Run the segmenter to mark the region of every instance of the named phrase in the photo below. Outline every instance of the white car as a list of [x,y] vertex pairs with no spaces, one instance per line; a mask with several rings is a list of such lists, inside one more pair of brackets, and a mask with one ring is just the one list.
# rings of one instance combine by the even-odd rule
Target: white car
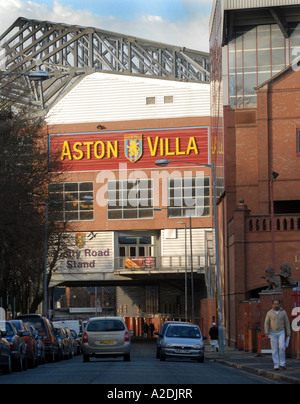
[[163,361],[168,357],[174,357],[181,358],[183,357],[197,360],[200,362],[204,362],[204,341],[205,337],[202,337],[200,329],[198,325],[186,324],[169,324],[165,332],[162,336],[161,345],[160,360]]
[[125,361],[130,361],[131,339],[130,333],[127,328],[124,320],[120,317],[96,317],[89,320],[85,328],[82,338],[83,362],[89,362],[90,357],[105,357],[109,356],[114,357],[119,356],[123,356]]

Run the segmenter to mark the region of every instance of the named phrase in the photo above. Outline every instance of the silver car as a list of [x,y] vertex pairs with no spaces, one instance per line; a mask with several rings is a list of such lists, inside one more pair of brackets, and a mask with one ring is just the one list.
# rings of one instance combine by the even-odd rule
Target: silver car
[[125,361],[130,361],[131,339],[130,334],[123,319],[120,317],[97,317],[89,320],[83,333],[82,339],[83,361],[88,362],[91,357],[123,356]]
[[170,324],[162,337],[161,344],[160,360],[163,361],[168,357],[187,358],[196,359],[200,362],[204,362],[204,344],[202,335],[199,326],[190,324]]

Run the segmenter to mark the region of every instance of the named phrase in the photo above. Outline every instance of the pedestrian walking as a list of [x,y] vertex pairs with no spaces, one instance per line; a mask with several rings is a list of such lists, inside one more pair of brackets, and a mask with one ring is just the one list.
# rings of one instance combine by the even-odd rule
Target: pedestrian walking
[[211,347],[211,352],[214,352],[215,348],[218,353],[219,347],[218,339],[219,335],[218,328],[217,328],[215,323],[213,323],[211,328],[210,329],[209,333],[211,341],[210,343]]
[[145,322],[143,327],[144,337],[144,338],[148,338],[149,327],[147,323]]
[[286,311],[280,307],[280,299],[273,299],[272,305],[272,309],[267,313],[265,320],[265,333],[266,337],[269,337],[271,342],[272,356],[273,361],[275,370],[286,369],[286,337],[289,338],[291,334],[291,329],[288,317]]

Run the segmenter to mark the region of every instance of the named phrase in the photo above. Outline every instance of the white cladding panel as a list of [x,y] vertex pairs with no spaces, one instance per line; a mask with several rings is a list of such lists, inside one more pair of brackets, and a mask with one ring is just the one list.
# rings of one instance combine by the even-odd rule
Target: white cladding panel
[[[49,125],[62,124],[95,122],[99,123],[111,121],[122,121],[146,119],[158,119],[165,118],[210,116],[210,84],[180,82],[165,80],[100,73],[93,73],[85,78],[61,100],[53,107],[47,115],[46,120]],[[146,97],[155,97],[155,104],[146,104]],[[174,102],[170,103],[170,98],[165,103],[165,97],[172,97]]]
[[62,254],[56,266],[54,277],[60,274],[83,274],[105,272],[103,273],[113,272],[114,268],[114,232],[75,232],[68,236],[74,241],[73,247],[69,247],[68,251]]
[[[177,264],[181,266],[183,265],[185,254],[185,229],[175,229],[176,233],[170,236],[170,230],[162,230],[161,237],[162,237],[161,244],[161,251],[163,266],[167,266],[170,258],[171,258],[172,265],[176,266],[176,259],[178,260]],[[195,266],[199,266],[203,267],[205,266],[207,250],[206,239],[206,232],[211,232],[213,229],[192,229],[192,244],[193,262]],[[188,265],[190,265],[190,232],[188,225],[187,223],[187,247]]]

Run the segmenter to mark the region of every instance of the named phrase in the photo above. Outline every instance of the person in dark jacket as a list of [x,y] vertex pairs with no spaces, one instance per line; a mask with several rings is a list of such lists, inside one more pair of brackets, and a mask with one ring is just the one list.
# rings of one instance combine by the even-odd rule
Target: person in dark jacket
[[214,352],[215,347],[216,349],[217,353],[219,348],[218,339],[219,334],[218,332],[218,328],[217,328],[215,323],[213,323],[211,328],[210,329],[209,333],[211,341],[210,346],[211,344],[211,352]]

